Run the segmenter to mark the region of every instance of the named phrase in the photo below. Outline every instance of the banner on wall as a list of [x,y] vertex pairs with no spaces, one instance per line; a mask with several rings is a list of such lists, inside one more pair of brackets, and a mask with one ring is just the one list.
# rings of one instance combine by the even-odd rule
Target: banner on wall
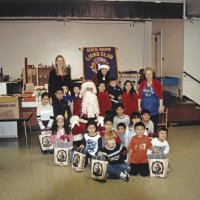
[[118,73],[117,58],[116,54],[117,48],[113,47],[85,47],[87,48],[82,48],[83,56],[83,74],[84,80],[92,80],[94,76],[98,71],[98,67],[102,64],[106,64],[110,66],[110,76],[118,78]]

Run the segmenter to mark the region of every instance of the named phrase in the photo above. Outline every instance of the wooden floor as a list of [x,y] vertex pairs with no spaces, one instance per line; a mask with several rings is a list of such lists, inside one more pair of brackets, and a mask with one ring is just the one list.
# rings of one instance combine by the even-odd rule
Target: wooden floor
[[199,143],[200,139],[200,126],[179,126],[169,128],[169,136],[168,140],[171,148],[169,156],[170,162],[170,171],[167,178],[136,177],[131,177],[128,183],[121,180],[109,180],[105,183],[100,183],[90,178],[90,169],[88,168],[83,172],[76,172],[71,169],[71,166],[61,167],[54,165],[53,160],[53,155],[43,155],[40,151],[38,140],[38,136],[35,131],[33,136],[31,146],[27,153],[24,137],[14,141],[0,140],[0,200],[80,200],[120,200],[169,200],[200,200],[200,147]]

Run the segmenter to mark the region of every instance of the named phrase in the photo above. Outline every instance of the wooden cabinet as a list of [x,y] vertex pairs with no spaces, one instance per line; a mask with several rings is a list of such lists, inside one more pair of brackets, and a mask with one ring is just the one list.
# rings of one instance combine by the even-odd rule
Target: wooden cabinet
[[48,84],[49,74],[51,70],[53,67],[38,67],[38,85],[41,86],[45,86],[43,85]]
[[[27,74],[27,83],[30,84],[37,85],[37,67],[36,69],[34,65],[28,65]],[[22,70],[23,78],[25,81],[25,75],[26,77],[25,73],[25,69]]]
[[182,104],[177,104],[170,106],[170,108],[168,110],[168,118],[169,122],[196,122],[194,121],[200,122],[200,110],[198,106],[194,103],[180,103]]
[[165,126],[167,129],[168,123],[168,108],[165,108],[163,113],[159,115],[158,124],[158,126]]

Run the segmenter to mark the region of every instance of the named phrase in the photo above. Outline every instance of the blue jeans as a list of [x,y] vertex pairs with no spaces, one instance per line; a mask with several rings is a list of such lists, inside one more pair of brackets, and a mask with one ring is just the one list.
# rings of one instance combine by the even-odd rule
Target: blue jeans
[[125,163],[121,164],[113,164],[115,165],[108,164],[108,178],[110,178],[115,179],[120,178],[120,173],[125,171],[129,173],[130,169],[130,167],[128,163]]

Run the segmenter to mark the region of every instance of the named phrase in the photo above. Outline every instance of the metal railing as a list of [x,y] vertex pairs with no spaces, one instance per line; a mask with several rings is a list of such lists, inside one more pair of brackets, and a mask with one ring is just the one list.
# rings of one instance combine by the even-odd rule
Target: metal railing
[[199,83],[200,83],[200,81],[194,77],[190,74],[185,71],[182,72],[185,74],[195,81]]

